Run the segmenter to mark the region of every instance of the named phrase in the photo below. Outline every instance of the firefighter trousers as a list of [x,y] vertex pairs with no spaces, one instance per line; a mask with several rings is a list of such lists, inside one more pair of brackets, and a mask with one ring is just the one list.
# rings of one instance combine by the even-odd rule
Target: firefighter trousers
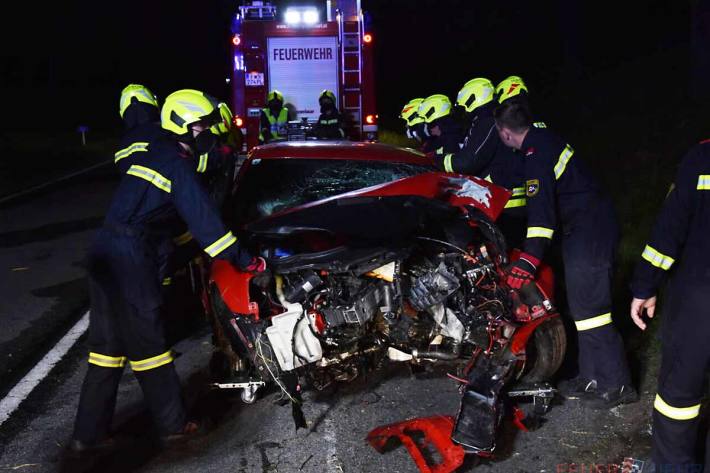
[[707,307],[708,286],[685,281],[679,273],[672,282],[664,306],[662,321],[662,359],[653,411],[653,455],[657,473],[699,473],[703,472],[702,461],[698,457],[699,447],[705,436],[699,436],[701,402],[705,393],[707,376],[710,371],[710,320]]
[[562,243],[562,252],[568,303],[578,336],[578,349],[579,375],[585,378],[597,380],[598,388],[602,390],[614,389],[631,384],[630,374],[621,336],[612,323],[612,282],[613,266],[619,232],[614,212],[610,202],[599,201],[568,231],[564,232]]
[[[186,414],[181,394],[181,386],[173,364],[173,355],[166,345],[160,305],[150,300],[145,302],[127,297],[121,288],[126,286],[119,277],[142,279],[135,273],[118,273],[109,252],[101,252],[90,257],[89,278],[91,305],[88,343],[90,352],[88,369],[82,387],[73,438],[90,444],[108,437],[116,402],[117,392],[124,366],[130,365],[142,389],[145,399],[160,435],[178,432],[186,423]],[[156,264],[154,283],[159,289],[158,272]],[[125,254],[119,255],[123,260],[130,259]]]

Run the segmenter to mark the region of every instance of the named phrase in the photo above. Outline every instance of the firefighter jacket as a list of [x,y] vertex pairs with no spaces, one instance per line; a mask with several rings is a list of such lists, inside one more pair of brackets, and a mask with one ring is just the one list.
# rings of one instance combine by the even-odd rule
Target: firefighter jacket
[[442,155],[435,156],[435,166],[444,171],[477,176],[511,191],[513,195],[506,205],[506,209],[524,207],[526,203],[524,179],[525,175],[523,155],[507,147],[500,141],[493,116],[493,111],[497,105],[494,101],[475,109],[471,116],[471,123],[460,150]]
[[426,125],[430,130],[434,126],[438,126],[441,131],[441,135],[435,136],[430,134],[428,142],[425,142],[425,153],[429,152],[433,152],[435,161],[439,160],[446,154],[456,152],[460,150],[463,139],[463,130],[457,121],[449,115],[438,119],[431,123]]
[[240,265],[248,264],[246,253],[239,253],[236,243],[236,237],[226,229],[214,204],[198,181],[190,159],[181,155],[179,146],[167,132],[162,132],[148,143],[148,151],[137,157],[124,174],[112,200],[104,222],[104,230],[128,238],[120,241],[129,241],[133,252],[146,260],[138,266],[147,268],[142,274],[120,275],[123,292],[130,298],[158,303],[161,296],[152,283],[159,279],[158,272],[157,255],[167,253],[161,246],[171,241],[173,228],[178,216],[187,224],[190,233],[209,256],[237,260]]
[[643,250],[641,262],[637,265],[631,286],[634,297],[644,299],[652,297],[669,270],[675,266],[674,286],[685,291],[699,289],[705,292],[710,284],[710,200],[710,140],[706,140],[692,148],[682,160],[674,183],[664,202],[656,221],[650,239]]
[[286,139],[286,129],[288,121],[288,109],[283,106],[276,117],[272,112],[270,108],[266,107],[261,109],[260,120],[260,131],[259,138],[260,142],[268,142],[275,139]]
[[602,198],[598,184],[584,164],[575,154],[574,149],[557,135],[545,128],[530,127],[521,147],[524,161],[527,208],[527,231],[523,250],[541,260],[555,232],[559,229],[565,234],[570,233],[576,224],[582,220],[595,206],[609,203],[609,198]]
[[344,122],[343,116],[339,112],[337,108],[333,107],[334,108],[324,110],[320,115],[316,124],[315,131],[316,137],[320,139],[345,139]]

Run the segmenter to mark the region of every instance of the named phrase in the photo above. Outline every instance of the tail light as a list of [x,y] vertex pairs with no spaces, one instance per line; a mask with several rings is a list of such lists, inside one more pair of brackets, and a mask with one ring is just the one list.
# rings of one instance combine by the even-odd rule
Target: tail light
[[365,123],[369,125],[373,125],[377,123],[377,115],[372,114],[368,114],[365,119]]
[[368,33],[365,33],[363,37],[363,42],[368,44],[372,42],[373,38],[372,34]]
[[235,46],[239,46],[241,43],[241,36],[238,34],[234,34],[233,38],[232,39],[232,44]]
[[242,118],[237,115],[236,115],[234,116],[233,117],[233,123],[235,127],[240,128],[244,125],[244,122]]

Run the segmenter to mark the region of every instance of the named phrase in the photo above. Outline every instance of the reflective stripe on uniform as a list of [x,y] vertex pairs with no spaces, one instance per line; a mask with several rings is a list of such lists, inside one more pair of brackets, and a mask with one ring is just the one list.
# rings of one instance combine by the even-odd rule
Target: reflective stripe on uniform
[[526,238],[537,238],[535,237],[552,239],[555,230],[544,227],[528,227],[527,232]]
[[568,163],[574,152],[573,148],[567,144],[564,149],[559,156],[558,161],[554,168],[555,178],[559,179],[564,172]]
[[320,120],[320,124],[325,125],[333,125],[338,123],[338,119],[337,118],[335,119],[326,119]]
[[710,190],[710,175],[699,175],[697,187],[697,190]]
[[149,142],[135,142],[129,146],[115,153],[115,163],[119,162],[122,159],[127,157],[132,154],[136,152],[144,152],[148,150]]
[[236,238],[230,230],[223,236],[219,239],[210,245],[204,250],[210,257],[214,257],[231,245],[236,242]]
[[612,321],[611,313],[607,313],[601,315],[578,321],[575,321],[575,324],[577,331],[583,331],[592,329],[600,327],[611,323]]
[[141,178],[149,182],[165,192],[170,193],[171,191],[171,181],[152,169],[142,166],[133,164],[126,173]]
[[447,172],[454,172],[452,165],[452,162],[453,154],[449,153],[451,154],[446,154],[443,161],[444,165],[444,170]]
[[164,286],[170,286],[172,283],[172,279],[171,277],[167,277],[163,279],[162,284]]
[[197,168],[197,172],[199,173],[203,173],[206,171],[208,162],[208,153],[207,155],[206,153],[199,156],[199,160]]
[[693,406],[680,408],[678,407],[674,407],[668,404],[657,394],[654,403],[654,408],[660,413],[669,418],[676,420],[690,420],[699,416],[701,404],[698,404]]
[[146,359],[135,361],[130,361],[130,364],[133,371],[144,371],[160,367],[169,363],[175,360],[170,350],[166,352],[157,356]]
[[538,128],[547,128],[546,123],[544,122],[534,122],[533,125],[533,127]]
[[519,187],[517,188],[513,188],[512,193],[512,198],[506,203],[505,208],[516,208],[526,206],[526,187]]
[[107,368],[121,368],[125,366],[126,361],[126,357],[122,356],[118,357],[109,356],[91,352],[89,354],[89,363],[99,366]]
[[659,252],[649,245],[646,246],[642,254],[642,258],[647,261],[654,266],[661,269],[666,270],[670,269],[674,263],[674,259]]
[[184,233],[174,238],[173,237],[173,241],[176,245],[181,246],[191,241],[192,241],[193,237],[191,233],[188,231]]

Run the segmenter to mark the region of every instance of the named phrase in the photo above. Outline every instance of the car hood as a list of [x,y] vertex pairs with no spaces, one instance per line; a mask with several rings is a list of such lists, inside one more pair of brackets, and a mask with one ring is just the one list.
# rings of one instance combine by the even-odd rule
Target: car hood
[[440,224],[469,211],[470,207],[477,209],[495,222],[510,197],[510,192],[506,189],[476,177],[440,172],[430,172],[341,194],[285,210],[248,224],[244,228],[248,233],[266,236],[285,236],[300,232],[324,231],[330,234],[371,239],[406,237],[424,226]]

